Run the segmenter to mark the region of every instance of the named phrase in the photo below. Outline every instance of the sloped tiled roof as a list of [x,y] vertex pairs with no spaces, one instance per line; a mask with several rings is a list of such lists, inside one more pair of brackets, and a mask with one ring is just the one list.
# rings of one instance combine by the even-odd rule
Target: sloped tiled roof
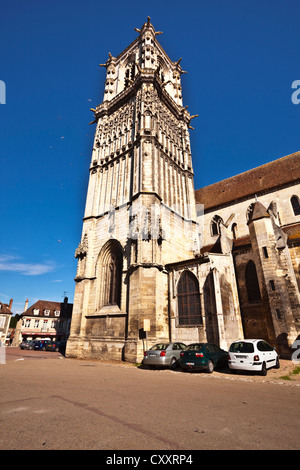
[[5,303],[0,302],[0,314],[8,314],[13,315],[13,313],[12,313],[8,304],[3,304]]
[[196,203],[200,204],[204,204],[204,210],[210,209],[230,203],[243,198],[250,197],[287,184],[300,181],[300,151],[294,153],[237,175],[208,186],[199,189],[195,191]]
[[44,316],[44,310],[50,310],[49,318],[50,317],[55,317],[54,312],[58,310],[59,311],[61,312],[61,316],[67,317],[71,317],[72,314],[73,304],[61,302],[48,301],[43,300],[39,300],[36,302],[25,311],[22,315],[27,316],[33,316],[34,315],[33,311],[36,309],[39,309],[39,313],[38,316]]

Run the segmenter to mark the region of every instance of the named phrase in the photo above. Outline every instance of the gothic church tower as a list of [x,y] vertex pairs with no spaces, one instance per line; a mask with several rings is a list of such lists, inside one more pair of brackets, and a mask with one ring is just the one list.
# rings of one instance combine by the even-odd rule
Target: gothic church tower
[[90,168],[90,174],[81,241],[75,255],[78,261],[71,333],[68,342],[67,353],[69,357],[87,357],[121,359],[134,362],[142,359],[144,345],[143,330],[147,330],[147,342],[169,341],[168,296],[168,276],[164,265],[194,257],[198,242],[198,233],[189,132],[191,117],[182,101],[181,76],[184,72],[179,61],[172,62],[156,39],[161,32],[156,32],[149,18],[140,30],[136,29],[138,36],[119,56],[113,57],[110,53],[106,64],[106,78],[103,102],[94,110],[96,128]]

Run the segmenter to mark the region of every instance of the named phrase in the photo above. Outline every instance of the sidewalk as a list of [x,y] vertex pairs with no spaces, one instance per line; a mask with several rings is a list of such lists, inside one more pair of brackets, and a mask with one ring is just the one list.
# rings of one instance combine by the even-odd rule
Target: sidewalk
[[[268,370],[267,376],[262,376],[258,373],[254,373],[246,371],[241,371],[235,372],[227,368],[214,370],[213,374],[207,374],[204,372],[192,372],[193,375],[199,375],[207,377],[223,378],[235,380],[239,380],[262,383],[269,382],[279,383],[287,385],[295,385],[300,386],[300,361],[296,361],[280,359],[280,369],[273,368]],[[58,359],[85,364],[96,365],[119,366],[123,367],[142,368],[142,365],[138,366],[127,362],[102,360],[101,361],[92,359],[84,360],[70,358],[66,358],[58,352],[21,350],[19,347],[10,347],[3,348],[2,355],[3,363],[8,363],[12,361],[34,360],[45,359]],[[156,369],[155,373],[183,373],[178,367],[174,372],[167,369]]]

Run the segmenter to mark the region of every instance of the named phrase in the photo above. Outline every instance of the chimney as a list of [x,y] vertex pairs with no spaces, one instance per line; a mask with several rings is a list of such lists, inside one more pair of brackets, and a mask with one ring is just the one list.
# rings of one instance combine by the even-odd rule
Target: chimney
[[13,299],[10,299],[9,308],[9,310],[11,310],[13,302]]
[[24,313],[28,308],[28,298],[25,302],[24,309]]

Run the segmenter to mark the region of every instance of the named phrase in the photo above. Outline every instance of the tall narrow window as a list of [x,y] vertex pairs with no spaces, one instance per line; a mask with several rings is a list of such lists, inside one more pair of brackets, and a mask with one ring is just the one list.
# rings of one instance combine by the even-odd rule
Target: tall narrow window
[[295,216],[300,215],[300,205],[299,198],[297,196],[293,196],[291,199],[291,203],[293,210]]
[[130,69],[127,69],[125,73],[125,88],[129,87],[130,83]]
[[189,325],[202,324],[201,307],[200,303],[200,299],[199,284],[196,278],[192,273],[188,271],[184,271],[179,280],[178,285],[177,291],[178,303],[178,309],[179,325]]
[[221,217],[217,215],[215,215],[212,220],[211,223],[211,234],[212,236],[219,235],[220,233],[220,225],[223,221]]
[[129,62],[127,65],[127,67],[125,73],[125,88],[127,88],[130,86],[134,79],[135,75],[135,66],[134,62]]
[[235,223],[233,223],[231,228],[232,234],[233,239],[236,239],[237,237],[237,224]]
[[145,117],[145,129],[150,130],[151,130],[151,116],[149,112],[146,112]]
[[106,299],[105,303],[109,305],[116,305],[120,306],[120,287],[121,261],[117,253],[112,253],[110,262],[108,268],[107,288]]
[[260,302],[261,300],[261,296],[259,286],[256,269],[254,262],[251,259],[246,266],[245,277],[248,299],[250,303],[255,302]]
[[274,291],[276,290],[274,280],[270,280],[269,283],[271,290]]
[[280,309],[276,309],[276,316],[279,321],[280,319],[281,321],[282,317]]
[[116,240],[111,240],[103,247],[98,261],[99,285],[99,291],[98,304],[99,308],[110,305],[117,305],[119,308],[121,304],[121,284],[123,260],[121,247]]

